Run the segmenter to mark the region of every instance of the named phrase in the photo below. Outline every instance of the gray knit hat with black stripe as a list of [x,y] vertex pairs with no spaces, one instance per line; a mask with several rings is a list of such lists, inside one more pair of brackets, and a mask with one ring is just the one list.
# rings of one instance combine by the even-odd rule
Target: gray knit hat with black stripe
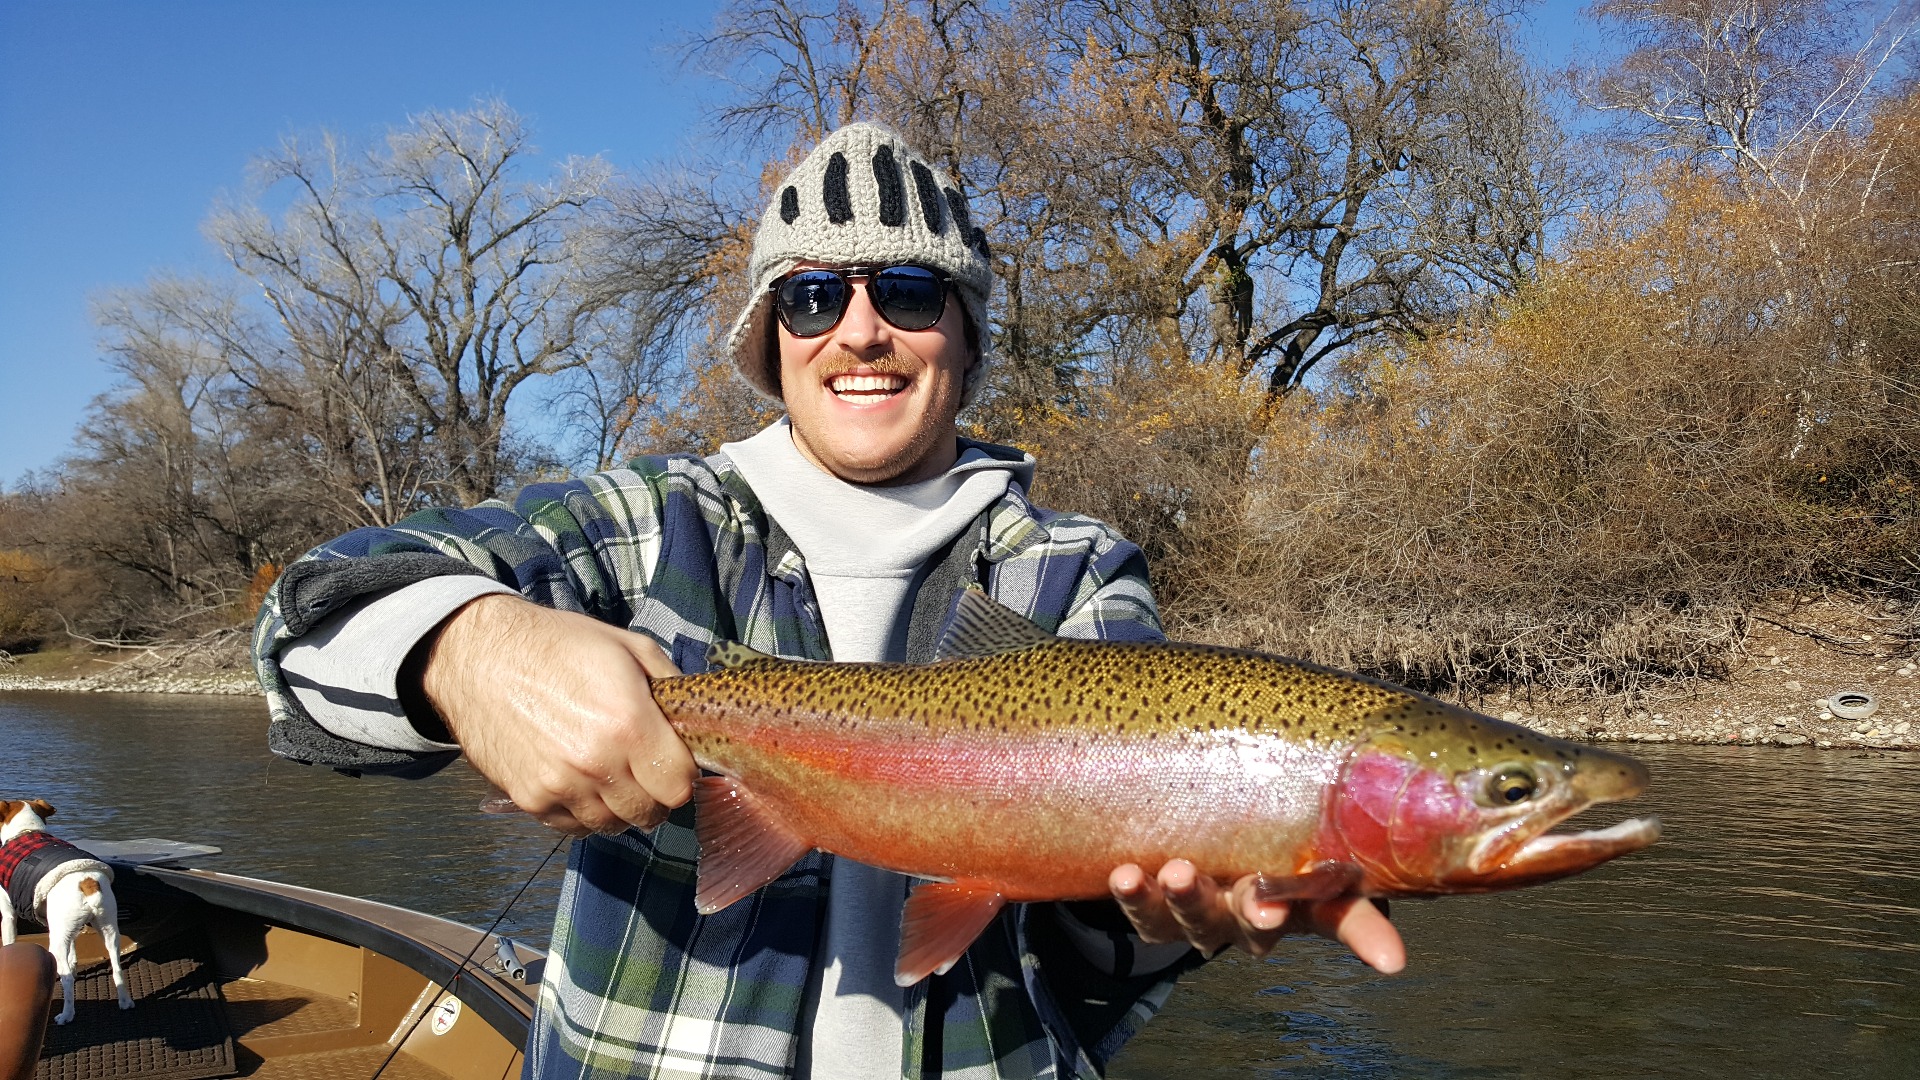
[[738,370],[756,390],[777,401],[780,397],[778,355],[769,350],[773,317],[771,285],[802,262],[842,265],[918,264],[949,273],[979,341],[979,355],[963,381],[962,405],[970,404],[984,386],[990,358],[986,309],[992,281],[989,251],[983,230],[972,223],[965,198],[951,178],[887,127],[855,122],[830,133],[789,175],[762,217],[749,261],[750,300],[731,329],[728,346]]

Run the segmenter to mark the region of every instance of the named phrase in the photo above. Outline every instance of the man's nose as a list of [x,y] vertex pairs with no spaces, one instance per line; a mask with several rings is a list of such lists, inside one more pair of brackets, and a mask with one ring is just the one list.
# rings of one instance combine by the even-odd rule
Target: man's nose
[[866,282],[852,284],[847,309],[835,329],[835,334],[838,344],[856,354],[873,354],[883,352],[889,347],[888,326],[874,308],[868,295]]

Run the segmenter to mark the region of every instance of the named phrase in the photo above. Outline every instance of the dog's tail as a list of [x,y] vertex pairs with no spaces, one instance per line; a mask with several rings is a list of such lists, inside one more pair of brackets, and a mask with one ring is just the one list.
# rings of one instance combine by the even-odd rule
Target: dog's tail
[[91,875],[81,877],[77,887],[82,897],[82,902],[92,918],[94,925],[99,926],[98,919],[105,914],[117,917],[116,905],[111,894],[104,891],[99,880]]

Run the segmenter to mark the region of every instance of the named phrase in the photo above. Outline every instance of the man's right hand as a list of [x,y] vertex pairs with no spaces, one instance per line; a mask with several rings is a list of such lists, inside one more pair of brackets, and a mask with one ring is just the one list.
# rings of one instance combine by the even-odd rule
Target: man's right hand
[[511,595],[488,595],[468,603],[443,622],[427,642],[420,688],[474,768],[529,814],[547,826],[576,835],[656,826],[689,798],[699,768],[654,701],[649,679],[681,674],[663,650],[651,639],[578,614],[552,610]]

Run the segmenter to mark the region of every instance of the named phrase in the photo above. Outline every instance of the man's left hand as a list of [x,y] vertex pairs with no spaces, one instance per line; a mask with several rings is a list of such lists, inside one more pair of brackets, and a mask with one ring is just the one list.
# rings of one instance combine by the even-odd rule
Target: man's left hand
[[1332,900],[1287,902],[1260,899],[1258,892],[1259,875],[1247,875],[1225,890],[1185,860],[1171,860],[1153,877],[1132,863],[1115,869],[1108,878],[1112,895],[1144,941],[1155,942],[1187,941],[1208,956],[1232,945],[1256,956],[1266,956],[1286,934],[1310,933],[1340,941],[1374,969],[1391,975],[1405,967],[1405,947],[1397,930],[1378,907],[1362,897],[1344,897]]

